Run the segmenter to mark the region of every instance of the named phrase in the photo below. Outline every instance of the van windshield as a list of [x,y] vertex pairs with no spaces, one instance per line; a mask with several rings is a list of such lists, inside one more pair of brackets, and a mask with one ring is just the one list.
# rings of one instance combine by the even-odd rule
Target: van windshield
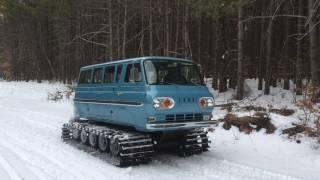
[[164,60],[148,60],[144,62],[144,66],[148,84],[153,85],[171,85],[175,84],[180,85],[191,85],[195,86],[204,85],[203,81],[201,77],[200,72],[197,65],[193,63],[184,62],[180,61]]

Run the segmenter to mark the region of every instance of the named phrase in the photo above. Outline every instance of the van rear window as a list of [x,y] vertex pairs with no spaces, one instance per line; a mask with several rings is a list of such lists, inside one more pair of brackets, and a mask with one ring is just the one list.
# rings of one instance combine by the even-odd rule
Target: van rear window
[[105,83],[113,83],[114,81],[115,71],[115,67],[113,66],[110,67],[106,67],[105,69],[104,82]]
[[103,69],[101,68],[97,68],[99,69],[95,69],[94,72],[93,79],[93,83],[96,84],[102,83],[102,81],[103,75],[102,77],[103,73]]
[[136,64],[129,64],[127,67],[126,71],[125,82],[140,82],[142,79],[141,72],[141,68],[139,63],[134,63]]
[[116,81],[119,82],[120,80],[122,69],[122,65],[118,65],[117,68],[117,72]]
[[91,79],[92,70],[84,70],[86,71],[82,71],[80,74],[79,80],[79,84],[90,84],[91,82],[92,77]]

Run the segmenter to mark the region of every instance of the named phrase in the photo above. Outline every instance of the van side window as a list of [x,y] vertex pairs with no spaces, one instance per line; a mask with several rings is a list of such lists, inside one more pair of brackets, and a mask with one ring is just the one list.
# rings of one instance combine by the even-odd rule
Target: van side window
[[104,83],[112,83],[114,82],[115,68],[114,66],[109,66],[111,67],[106,67],[105,70],[104,79]]
[[121,76],[122,66],[123,65],[118,65],[117,68],[117,72],[116,81],[119,82]]
[[91,82],[91,76],[92,70],[84,70],[86,71],[82,71],[80,74],[79,80],[79,84],[90,84]]
[[125,82],[140,82],[142,80],[141,71],[141,67],[139,63],[134,63],[136,64],[129,64],[127,67],[126,71]]
[[95,69],[93,75],[93,83],[96,84],[102,83],[102,79],[103,69],[101,68],[97,68],[99,69]]

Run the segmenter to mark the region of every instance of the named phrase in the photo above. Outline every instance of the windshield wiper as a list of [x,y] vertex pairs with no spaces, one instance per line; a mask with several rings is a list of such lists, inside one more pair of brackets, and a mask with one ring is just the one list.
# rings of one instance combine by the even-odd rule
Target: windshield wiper
[[180,84],[172,83],[168,82],[163,82],[163,84],[172,85],[182,85]]
[[205,84],[201,83],[195,83],[191,81],[187,82],[196,86],[203,86]]

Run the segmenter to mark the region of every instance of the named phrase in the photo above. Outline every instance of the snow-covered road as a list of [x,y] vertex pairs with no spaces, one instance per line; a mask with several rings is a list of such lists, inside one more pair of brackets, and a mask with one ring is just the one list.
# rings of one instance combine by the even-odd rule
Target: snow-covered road
[[[213,146],[224,145],[221,140],[214,143],[210,151],[203,154],[187,158],[182,158],[171,155],[163,154],[157,155],[152,163],[135,167],[123,168],[118,168],[111,165],[86,153],[72,147],[62,142],[60,138],[60,128],[63,123],[68,121],[72,114],[72,102],[68,100],[56,103],[46,101],[47,93],[63,86],[55,84],[51,85],[47,83],[40,84],[34,83],[16,83],[0,82],[0,180],[53,180],[57,179],[64,180],[70,180],[137,179],[141,180],[148,179],[152,180],[159,179],[181,179],[185,180],[197,179],[202,180],[206,179],[229,180],[245,179],[252,180],[298,179],[295,173],[289,174],[281,170],[277,171],[267,170],[262,167],[252,166],[250,162],[243,163],[226,158],[228,151],[222,152],[217,149]],[[316,179],[315,173],[305,179]],[[243,159],[244,162],[249,159]],[[227,143],[225,147],[229,147]]]

